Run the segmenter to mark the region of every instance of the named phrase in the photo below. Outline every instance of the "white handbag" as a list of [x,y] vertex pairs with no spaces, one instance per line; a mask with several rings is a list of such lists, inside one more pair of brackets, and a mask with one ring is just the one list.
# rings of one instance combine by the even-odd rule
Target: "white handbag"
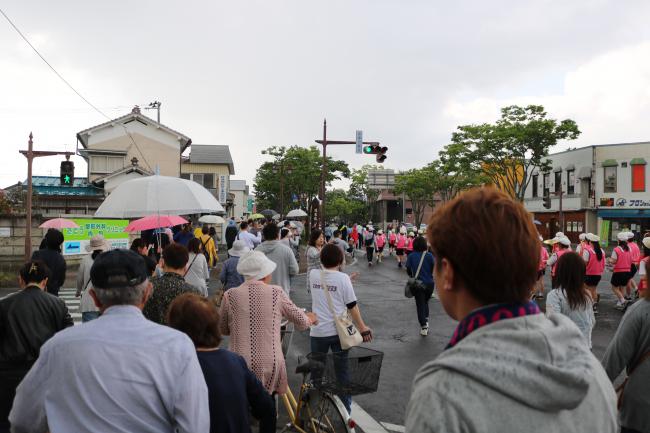
[[321,289],[325,292],[330,312],[333,316],[337,332],[342,349],[346,350],[352,347],[360,345],[363,341],[363,338],[357,328],[356,328],[347,308],[344,313],[339,316],[336,315],[329,290],[326,283],[325,277],[325,273],[322,269],[320,273],[321,279]]

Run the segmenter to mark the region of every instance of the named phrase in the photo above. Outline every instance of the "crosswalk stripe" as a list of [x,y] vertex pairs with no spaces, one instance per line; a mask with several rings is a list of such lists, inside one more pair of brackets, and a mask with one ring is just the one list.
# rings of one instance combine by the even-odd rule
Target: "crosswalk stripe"
[[75,325],[81,324],[81,319],[82,315],[80,311],[80,304],[81,300],[80,297],[76,297],[76,288],[62,288],[59,292],[59,298],[64,301],[72,318]]

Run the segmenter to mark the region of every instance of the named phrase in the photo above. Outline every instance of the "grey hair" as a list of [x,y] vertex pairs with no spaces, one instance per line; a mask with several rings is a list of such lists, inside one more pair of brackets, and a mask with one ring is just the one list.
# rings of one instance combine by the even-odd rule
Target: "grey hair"
[[129,286],[117,288],[104,289],[96,287],[93,288],[98,299],[103,306],[124,305],[137,305],[141,302],[149,283],[148,279],[143,282],[135,286]]

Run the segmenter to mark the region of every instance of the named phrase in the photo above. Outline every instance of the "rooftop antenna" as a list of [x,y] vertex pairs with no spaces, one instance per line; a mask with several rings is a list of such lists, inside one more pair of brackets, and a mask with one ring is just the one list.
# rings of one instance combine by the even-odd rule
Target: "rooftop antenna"
[[160,108],[162,104],[160,101],[154,101],[150,103],[149,103],[147,107],[144,107],[145,110],[149,110],[153,109],[157,110],[157,122],[160,123]]

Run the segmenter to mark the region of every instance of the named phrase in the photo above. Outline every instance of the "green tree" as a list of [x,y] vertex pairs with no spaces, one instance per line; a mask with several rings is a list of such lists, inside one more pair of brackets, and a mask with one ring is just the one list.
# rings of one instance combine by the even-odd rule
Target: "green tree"
[[501,109],[501,118],[493,124],[469,125],[459,126],[452,136],[452,143],[446,147],[441,160],[450,161],[461,169],[462,173],[474,181],[478,178],[503,190],[519,201],[523,201],[525,191],[532,178],[532,172],[536,168],[543,172],[550,168],[551,162],[547,158],[551,147],[557,144],[558,140],[574,140],[581,134],[576,123],[572,119],[557,120],[548,118],[543,106],[533,105],[522,107],[512,105]]
[[379,190],[371,189],[368,182],[368,173],[370,170],[383,169],[383,165],[365,164],[359,169],[353,169],[351,175],[351,182],[349,190],[349,197],[365,202],[364,210],[358,215],[358,221],[363,221],[374,220],[373,209],[379,194]]
[[[320,179],[322,163],[322,157],[319,150],[316,146],[306,147],[293,146],[289,147],[281,146],[272,146],[262,151],[263,154],[271,156],[273,159],[262,164],[258,169],[254,182],[255,195],[258,209],[270,208],[280,212],[281,197],[280,167],[282,167],[282,180],[284,184],[284,209],[283,214],[290,209],[299,207],[310,213],[313,198],[318,196],[320,188]],[[349,177],[351,173],[346,162],[328,157],[327,168],[326,184],[330,184],[332,181]]]
[[325,217],[329,221],[336,221],[340,223],[344,222],[350,224],[355,221],[361,221],[366,214],[367,208],[363,202],[350,195],[350,193],[342,189],[335,189],[326,192],[326,203],[327,201]]
[[424,216],[424,212],[427,205],[433,206],[435,196],[438,186],[437,181],[437,177],[430,167],[426,167],[418,169],[412,169],[398,174],[395,178],[395,186],[394,190],[396,195],[404,193],[411,202],[412,207],[415,219],[416,226],[419,227]]

